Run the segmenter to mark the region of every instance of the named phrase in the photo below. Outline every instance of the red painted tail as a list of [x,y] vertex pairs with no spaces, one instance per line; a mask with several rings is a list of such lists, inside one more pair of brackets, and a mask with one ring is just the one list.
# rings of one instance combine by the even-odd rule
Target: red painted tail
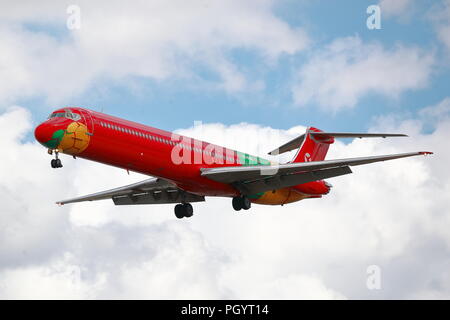
[[320,161],[325,159],[329,146],[334,142],[334,138],[330,136],[322,137],[312,137],[308,132],[323,132],[318,129],[313,127],[309,127],[306,132],[304,140],[292,162],[299,162]]

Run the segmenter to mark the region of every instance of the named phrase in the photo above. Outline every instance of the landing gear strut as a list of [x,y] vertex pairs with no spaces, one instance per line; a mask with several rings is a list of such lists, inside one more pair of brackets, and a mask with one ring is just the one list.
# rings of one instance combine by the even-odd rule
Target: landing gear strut
[[193,208],[191,204],[189,203],[184,203],[182,204],[177,204],[174,209],[175,213],[175,215],[178,219],[182,219],[184,217],[188,218],[193,216]]
[[54,168],[62,168],[63,166],[61,161],[58,157],[58,153],[59,152],[55,151],[55,159],[52,159],[51,162],[51,167]]
[[251,203],[249,199],[245,196],[237,196],[232,199],[232,205],[234,209],[234,210],[238,211],[242,209],[245,210],[246,210],[250,209],[251,205]]

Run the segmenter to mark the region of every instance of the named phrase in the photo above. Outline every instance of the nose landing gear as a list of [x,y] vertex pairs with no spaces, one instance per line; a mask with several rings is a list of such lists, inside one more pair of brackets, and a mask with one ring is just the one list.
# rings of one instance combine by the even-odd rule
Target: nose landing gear
[[[52,159],[51,162],[51,167],[54,168],[62,168],[63,166],[61,161],[58,157],[58,153],[59,152],[55,151],[55,159]],[[51,150],[49,150],[49,154],[51,154],[54,152]]]

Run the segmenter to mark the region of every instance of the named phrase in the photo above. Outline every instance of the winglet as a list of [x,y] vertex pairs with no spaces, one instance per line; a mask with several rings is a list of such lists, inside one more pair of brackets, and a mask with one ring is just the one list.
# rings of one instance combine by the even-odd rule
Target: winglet
[[420,155],[430,155],[435,154],[433,152],[423,151],[424,152],[419,152]]

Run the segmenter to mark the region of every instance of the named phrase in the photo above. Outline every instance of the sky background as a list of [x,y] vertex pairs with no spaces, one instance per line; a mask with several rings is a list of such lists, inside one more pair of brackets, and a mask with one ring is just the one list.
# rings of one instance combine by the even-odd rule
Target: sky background
[[[450,298],[450,183],[448,142],[450,135],[450,1],[383,0],[379,1],[208,0],[170,1],[39,1],[0,1],[0,125],[4,132],[1,136],[0,183],[0,298],[232,298],[309,299]],[[139,181],[146,177],[63,155],[64,169],[51,170],[46,150],[34,140],[33,129],[55,109],[65,106],[80,106],[195,137],[261,156],[313,126],[326,131],[397,132],[409,134],[408,139],[337,141],[330,149],[327,159],[415,151],[435,151],[435,156],[401,160],[355,168],[352,175],[331,179],[333,191],[322,200],[308,200],[281,207],[254,206],[247,214],[233,212],[230,199],[210,199],[194,206],[195,217],[176,221],[171,205],[132,207],[116,207],[109,201],[57,207],[54,201]],[[366,24],[369,5],[378,5],[381,11],[381,29],[370,30]],[[381,289],[369,291],[367,267],[375,265],[381,272]],[[73,15],[71,4],[80,8],[80,29],[71,29],[66,25]],[[203,127],[194,126],[194,121],[202,121]]]

